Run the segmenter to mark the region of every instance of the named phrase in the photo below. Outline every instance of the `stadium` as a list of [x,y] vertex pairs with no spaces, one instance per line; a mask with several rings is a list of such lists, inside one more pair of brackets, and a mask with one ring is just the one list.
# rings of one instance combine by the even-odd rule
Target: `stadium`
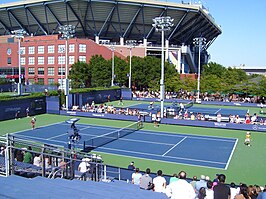
[[[158,93],[144,91],[132,92],[131,89],[112,87],[67,93],[71,106],[63,106],[61,102],[65,95],[57,92],[58,88],[48,87],[50,83],[67,84],[61,80],[66,79],[67,67],[63,67],[68,57],[70,66],[79,60],[86,62],[94,55],[100,54],[107,59],[111,59],[113,51],[110,47],[115,47],[115,55],[122,58],[129,56],[129,45],[134,43],[133,55],[141,57],[150,56],[162,57],[162,44],[165,44],[165,60],[175,65],[176,71],[182,75],[195,75],[203,64],[208,63],[209,58],[208,49],[222,32],[209,12],[203,5],[182,2],[176,3],[156,1],[104,0],[26,0],[13,3],[0,4],[0,77],[17,81],[36,83],[33,87],[28,87],[25,96],[16,96],[12,92],[0,93],[0,123],[1,127],[0,146],[0,181],[1,189],[0,198],[111,198],[152,198],[157,199],[169,198],[172,194],[168,186],[163,191],[158,191],[156,185],[149,191],[137,184],[132,174],[138,173],[136,168],[140,168],[140,173],[144,175],[148,174],[147,167],[151,170],[150,176],[154,179],[161,175],[159,171],[162,170],[165,183],[169,186],[171,180],[184,181],[184,170],[187,183],[193,182],[193,176],[197,176],[197,182],[215,182],[215,176],[226,175],[226,186],[233,182],[240,186],[244,183],[252,185],[252,189],[264,186],[265,180],[263,176],[265,161],[264,155],[265,147],[266,119],[263,110],[265,105],[252,102],[209,100],[197,104],[188,98],[179,98],[172,93],[166,94],[165,105],[166,114],[160,117],[160,101]],[[164,42],[162,35],[152,24],[155,18],[169,16],[174,20],[170,30],[164,30]],[[64,40],[60,37],[60,27],[71,24],[75,29],[75,37]],[[202,50],[197,49],[194,38],[206,38]],[[14,30],[24,30],[22,40],[14,38]],[[64,51],[58,51],[66,42],[69,46],[69,54],[63,57]],[[247,115],[253,120],[248,124],[245,119]],[[0,85],[1,90],[14,90],[5,87]],[[18,67],[21,63],[21,79]],[[249,141],[246,145],[247,134]],[[185,110],[188,115],[185,119]],[[238,117],[233,118],[232,113]]]

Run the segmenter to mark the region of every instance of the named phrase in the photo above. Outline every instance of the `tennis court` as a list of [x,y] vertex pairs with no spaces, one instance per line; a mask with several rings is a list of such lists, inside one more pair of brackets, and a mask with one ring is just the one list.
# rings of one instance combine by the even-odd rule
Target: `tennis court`
[[[237,139],[231,138],[226,138],[207,136],[200,136],[185,134],[178,134],[163,132],[159,132],[139,130],[113,141],[103,145],[102,143],[93,151],[124,156],[128,156],[138,158],[147,159],[165,162],[169,162],[195,166],[208,167],[212,168],[227,169],[237,143]],[[27,130],[15,133],[16,137],[17,136],[50,144],[60,145],[66,147],[68,142],[68,136],[69,124],[62,122],[38,128],[34,130]],[[93,138],[106,137],[109,133],[113,134],[119,128],[81,124],[77,124],[81,138],[80,142],[74,146],[83,149],[83,142],[90,140]]]
[[[219,112],[222,116],[223,115],[229,116],[230,114],[242,116],[245,116],[248,111],[248,110],[233,109],[223,108],[216,108],[202,107],[192,106],[188,108],[188,110],[189,112],[205,114],[213,115],[217,115]],[[160,105],[154,105],[154,106],[152,109],[149,104],[141,103],[136,103],[138,104],[128,106],[125,108],[137,109],[148,112],[151,111],[159,111],[160,109]],[[172,105],[167,105],[169,106],[163,106],[166,108],[173,108]]]

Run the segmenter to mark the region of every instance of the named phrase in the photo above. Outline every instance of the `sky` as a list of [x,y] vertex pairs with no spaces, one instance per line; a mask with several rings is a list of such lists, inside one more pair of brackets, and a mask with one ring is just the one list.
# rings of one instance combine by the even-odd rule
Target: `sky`
[[[266,10],[265,12],[266,4],[266,0],[201,0],[201,2],[209,11],[214,18],[216,24],[221,26],[222,32],[214,42],[208,49],[208,51],[211,56],[210,60],[226,67],[242,66],[256,68],[266,68]],[[18,1],[16,0],[0,0],[0,4]],[[171,2],[181,3],[181,0],[167,0]],[[190,2],[190,0],[182,0],[185,2]],[[191,0],[191,2],[195,2],[195,0]]]

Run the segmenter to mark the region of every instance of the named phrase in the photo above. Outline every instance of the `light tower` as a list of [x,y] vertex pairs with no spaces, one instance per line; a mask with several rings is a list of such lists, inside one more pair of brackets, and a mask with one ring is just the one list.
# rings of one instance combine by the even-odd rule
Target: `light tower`
[[197,96],[196,101],[197,103],[201,103],[200,94],[200,81],[201,67],[200,69],[201,63],[201,51],[203,47],[204,47],[206,43],[206,39],[203,37],[197,37],[199,38],[194,38],[193,40],[193,44],[198,47],[198,52],[199,50],[198,55],[199,53],[198,60],[198,71],[197,86]]
[[161,31],[162,33],[161,41],[162,43],[161,51],[162,49],[161,56],[161,73],[160,88],[160,92],[161,110],[161,118],[163,118],[164,112],[164,60],[164,33],[165,31],[169,31],[174,24],[172,23],[174,19],[168,16],[164,17],[157,17],[153,19],[154,24],[153,22],[152,26],[157,30],[155,31]]
[[18,39],[18,60],[19,72],[19,76],[18,89],[17,87],[18,91],[18,95],[21,95],[22,93],[21,77],[22,76],[21,73],[21,48],[20,50],[21,46],[21,39],[25,37],[24,36],[26,33],[26,31],[22,29],[18,29],[20,30],[15,30],[10,32],[14,35],[12,36]]
[[68,40],[69,38],[73,38],[75,33],[75,26],[71,25],[64,25],[59,27],[59,34],[61,34],[61,38],[64,39],[65,39],[65,85],[66,83],[65,87],[66,105],[66,110],[68,110],[69,102],[68,104],[69,87],[68,72],[69,74],[68,63]]

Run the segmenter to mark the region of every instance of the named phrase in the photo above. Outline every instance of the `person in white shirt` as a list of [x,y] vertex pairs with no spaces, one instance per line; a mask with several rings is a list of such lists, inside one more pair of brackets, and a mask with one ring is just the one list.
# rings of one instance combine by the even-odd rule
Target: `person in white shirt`
[[212,189],[213,183],[212,181],[207,181],[206,195],[205,199],[213,199],[214,197],[214,193]]
[[132,175],[132,184],[139,185],[140,183],[140,179],[142,176],[141,172],[140,174],[139,172],[139,168],[136,168],[134,173]]
[[154,189],[155,192],[160,192],[164,193],[165,192],[166,184],[166,180],[163,176],[162,178],[162,170],[158,170],[157,173],[157,177],[156,177],[153,179]]
[[179,180],[174,182],[167,186],[166,191],[166,195],[172,199],[194,199],[196,195],[194,189],[192,185],[186,181],[186,172],[182,171],[181,171],[178,176],[179,176]]

